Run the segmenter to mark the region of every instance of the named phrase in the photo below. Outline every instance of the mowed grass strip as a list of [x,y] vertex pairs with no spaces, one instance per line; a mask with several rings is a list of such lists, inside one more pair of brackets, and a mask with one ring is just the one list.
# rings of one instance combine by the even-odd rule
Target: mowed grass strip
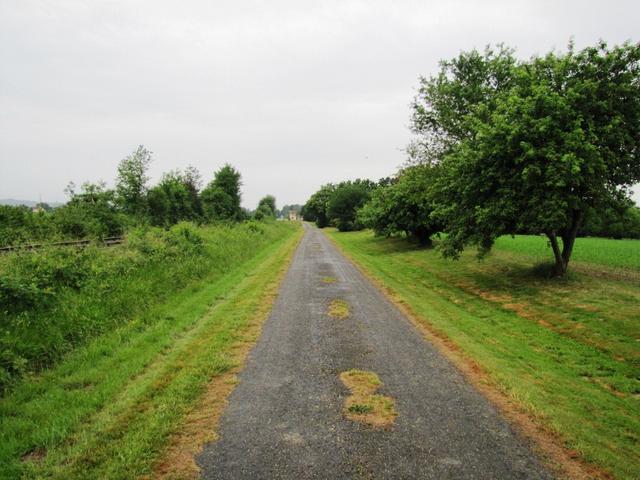
[[[622,266],[618,260],[612,260],[608,266],[585,262],[565,279],[548,280],[536,273],[538,257],[530,253],[531,238],[508,239],[509,247],[503,249],[504,241],[499,241],[496,249],[486,260],[478,261],[473,251],[466,252],[459,261],[444,260],[434,249],[417,249],[404,240],[375,238],[370,232],[340,233],[329,231],[330,237],[369,274],[391,290],[398,301],[403,302],[429,330],[444,338],[487,373],[489,382],[537,423],[562,441],[569,453],[597,467],[593,474],[604,471],[620,479],[640,479],[640,361],[640,273],[631,261],[624,276],[615,275],[615,270]],[[626,251],[629,245],[612,240],[602,243],[613,250],[618,244]],[[622,258],[626,253],[614,251],[608,253],[612,259]],[[577,239],[576,252],[584,239]],[[523,253],[517,253],[520,240]]]
[[298,227],[272,243],[250,260],[213,283],[205,283],[183,292],[155,311],[161,320],[149,326],[133,323],[100,338],[70,356],[56,368],[25,382],[0,402],[0,478],[40,478],[83,479],[90,478],[129,479],[152,473],[152,465],[161,456],[171,434],[180,428],[181,421],[205,391],[211,380],[235,366],[232,351],[241,342],[246,341],[244,334],[262,303],[270,282],[276,281],[280,269],[291,255],[302,233]]
[[[167,480],[200,477],[200,468],[196,462],[196,457],[202,450],[205,444],[218,439],[217,428],[219,420],[227,404],[227,398],[238,383],[237,375],[242,369],[249,352],[260,336],[262,325],[268,316],[278,295],[280,284],[286,274],[293,259],[293,247],[287,261],[279,264],[277,276],[266,284],[255,310],[246,325],[240,332],[240,337],[225,355],[232,365],[230,369],[212,379],[181,421],[179,426],[172,434],[162,454],[154,464],[152,474],[141,476],[140,480]],[[303,234],[300,230],[298,238]]]

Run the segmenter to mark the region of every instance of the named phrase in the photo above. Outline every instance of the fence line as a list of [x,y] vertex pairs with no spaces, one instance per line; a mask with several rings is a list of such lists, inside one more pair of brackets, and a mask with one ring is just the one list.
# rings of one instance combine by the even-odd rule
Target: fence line
[[[34,250],[47,247],[70,246],[82,247],[90,244],[95,241],[86,239],[84,240],[73,240],[50,243],[34,244],[0,247],[0,253],[5,253],[18,250]],[[125,236],[120,236],[118,237],[110,237],[103,239],[100,243],[105,246],[114,246],[123,243]]]

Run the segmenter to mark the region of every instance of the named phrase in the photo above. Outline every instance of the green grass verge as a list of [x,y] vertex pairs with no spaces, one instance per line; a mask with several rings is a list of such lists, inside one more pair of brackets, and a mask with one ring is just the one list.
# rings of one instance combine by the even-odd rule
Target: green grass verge
[[597,266],[601,262],[616,267],[626,266],[617,252],[598,252],[598,245],[631,248],[630,257],[637,256],[640,243],[577,239],[576,252],[585,266],[565,279],[546,280],[535,273],[539,257],[531,254],[531,245],[537,245],[538,238],[501,239],[493,253],[483,261],[476,260],[473,252],[465,252],[459,261],[444,260],[435,250],[417,249],[404,240],[375,238],[370,232],[342,233],[328,231],[329,236],[356,262],[405,301],[424,323],[447,336],[469,357],[481,365],[498,387],[541,423],[559,434],[569,448],[576,451],[586,460],[622,479],[640,478],[640,370],[640,273],[629,270],[622,276],[607,267]]
[[151,473],[152,465],[190,407],[195,404],[211,379],[234,367],[229,353],[264,300],[264,291],[291,255],[302,232],[300,228],[290,228],[286,234],[264,246],[250,259],[211,281],[205,280],[182,291],[165,303],[151,310],[158,320],[152,323],[135,320],[77,349],[54,368],[32,378],[23,380],[11,393],[0,401],[0,478],[36,478],[82,479],[92,478],[129,479]]
[[138,228],[128,232],[125,244],[112,248],[90,247],[81,249],[71,248],[47,248],[33,252],[26,251],[0,255],[0,395],[14,386],[22,377],[52,366],[70,352],[94,338],[124,325],[135,318],[152,324],[157,320],[152,311],[153,307],[169,299],[182,290],[198,284],[206,277],[211,282],[236,268],[266,246],[290,232],[291,226],[288,222],[247,222],[239,224],[198,226],[182,222],[167,230],[156,228]]

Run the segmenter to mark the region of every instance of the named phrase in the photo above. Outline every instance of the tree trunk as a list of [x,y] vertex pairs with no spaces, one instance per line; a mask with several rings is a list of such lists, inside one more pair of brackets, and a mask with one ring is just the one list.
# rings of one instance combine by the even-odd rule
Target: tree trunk
[[569,262],[573,249],[578,231],[584,217],[584,213],[581,211],[574,211],[572,217],[572,222],[570,228],[563,232],[561,237],[563,245],[561,252],[558,242],[557,236],[555,231],[546,234],[548,235],[554,255],[555,261],[555,272],[557,276],[562,276],[566,274]]
[[555,274],[558,276],[562,276],[566,273],[567,265],[568,265],[565,261],[562,253],[559,246],[557,237],[555,231],[547,233],[554,254],[555,262]]
[[579,211],[574,211],[572,219],[572,224],[570,229],[562,236],[563,242],[563,246],[562,257],[567,267],[572,253],[575,242],[576,237],[584,216],[583,212]]
[[413,233],[414,237],[418,240],[419,245],[423,247],[428,247],[432,245],[431,234],[431,232],[425,229],[416,229]]

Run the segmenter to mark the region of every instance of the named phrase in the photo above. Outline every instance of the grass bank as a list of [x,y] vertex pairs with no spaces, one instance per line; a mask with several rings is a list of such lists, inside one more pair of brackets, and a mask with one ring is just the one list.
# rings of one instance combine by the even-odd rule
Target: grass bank
[[155,228],[136,229],[128,233],[125,245],[111,248],[91,247],[81,249],[62,247],[0,255],[0,392],[24,376],[52,365],[69,352],[93,338],[122,325],[135,318],[145,323],[153,323],[156,319],[151,312],[155,305],[170,299],[173,295],[205,278],[211,281],[229,272],[252,257],[263,248],[287,233],[287,224],[246,223],[237,225],[197,227],[184,222],[166,230]]
[[[67,355],[54,367],[20,381],[0,402],[0,478],[44,478],[77,479],[94,478],[129,479],[152,474],[154,465],[162,456],[171,436],[180,429],[185,418],[201,398],[212,380],[238,366],[234,350],[247,341],[246,332],[255,322],[256,316],[272,299],[274,285],[292,253],[302,232],[300,227],[284,224],[260,225],[267,240],[251,244],[223,242],[210,247],[226,250],[228,266],[189,283],[164,301],[155,303],[139,315],[86,342]],[[233,257],[231,252],[235,248],[244,250],[244,254]]]
[[[536,237],[500,238],[493,253],[483,261],[476,260],[473,252],[466,252],[459,261],[445,260],[434,250],[416,248],[402,239],[375,238],[370,232],[342,233],[328,231],[329,236],[362,267],[403,301],[429,330],[445,338],[485,372],[489,382],[537,423],[555,435],[572,454],[621,479],[640,478],[640,351],[640,266],[637,262],[640,241],[626,242],[596,239],[578,239],[572,273],[565,279],[546,280],[537,274],[543,243]],[[543,259],[548,260],[550,253],[546,251]]]

